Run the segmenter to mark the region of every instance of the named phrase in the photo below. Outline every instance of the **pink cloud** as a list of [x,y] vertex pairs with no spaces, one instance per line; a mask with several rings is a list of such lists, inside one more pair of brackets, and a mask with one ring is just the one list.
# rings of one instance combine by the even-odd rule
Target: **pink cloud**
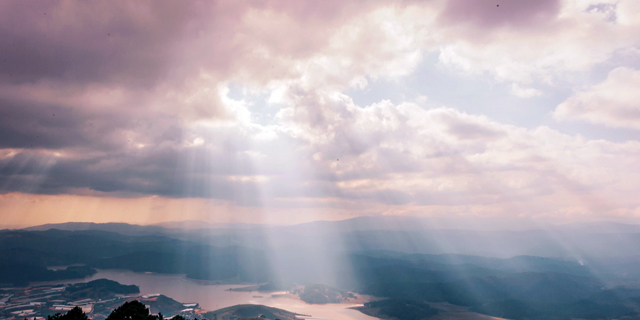
[[517,29],[539,27],[555,19],[559,12],[561,7],[561,1],[557,0],[542,0],[538,1],[518,0],[509,0],[505,1],[495,0],[479,0],[475,1],[455,0],[445,2],[447,3],[441,17],[446,22],[455,24],[468,25],[472,28],[489,29],[501,27],[508,27]]
[[[637,45],[636,26],[620,12],[615,23],[574,3],[553,1],[467,1],[421,2],[371,1],[354,3],[342,1],[164,2],[50,2],[44,3],[4,2],[0,8],[0,92],[0,148],[0,178],[6,187],[1,192],[64,194],[85,190],[110,195],[214,198],[229,206],[275,208],[301,206],[315,210],[345,208],[354,212],[472,212],[504,214],[518,210],[526,215],[554,212],[588,212],[637,207],[629,191],[640,183],[634,172],[638,144],[590,141],[542,126],[518,127],[446,107],[426,109],[411,103],[383,101],[359,106],[348,93],[353,88],[366,89],[371,81],[403,81],[412,75],[426,54],[439,52],[441,65],[458,67],[466,74],[486,76],[480,81],[509,83],[514,94],[526,98],[544,94],[534,84],[552,82],[570,72],[584,72],[620,50]],[[583,102],[586,93],[577,93],[569,102]],[[613,85],[633,91],[623,78]]]

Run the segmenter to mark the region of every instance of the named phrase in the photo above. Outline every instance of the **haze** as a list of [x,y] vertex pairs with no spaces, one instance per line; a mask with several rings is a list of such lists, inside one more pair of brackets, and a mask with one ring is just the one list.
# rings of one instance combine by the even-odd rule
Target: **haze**
[[635,223],[640,212],[637,191],[640,184],[640,78],[639,63],[640,5],[635,1],[358,1],[264,1],[112,2],[35,2],[11,1],[0,3],[0,209],[4,228],[73,221],[148,224],[171,221],[198,220],[213,223],[237,222],[281,225],[379,215],[443,218],[464,221],[510,221],[522,225],[610,220]]
[[79,306],[91,319],[104,320],[126,303],[147,315],[133,319],[158,320],[148,313],[197,319],[300,319],[300,313],[319,319],[361,320],[382,319],[414,320],[483,319],[640,319],[640,101],[640,0],[434,0],[70,1],[0,1],[0,320],[46,317]]

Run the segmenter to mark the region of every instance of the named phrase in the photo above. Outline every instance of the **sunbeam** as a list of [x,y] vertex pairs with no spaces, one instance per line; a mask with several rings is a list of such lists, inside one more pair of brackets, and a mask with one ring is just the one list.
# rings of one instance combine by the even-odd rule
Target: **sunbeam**
[[106,320],[399,319],[640,319],[640,223],[640,170],[640,5],[634,0],[391,1],[295,1],[98,1],[0,2],[0,246],[0,320]]

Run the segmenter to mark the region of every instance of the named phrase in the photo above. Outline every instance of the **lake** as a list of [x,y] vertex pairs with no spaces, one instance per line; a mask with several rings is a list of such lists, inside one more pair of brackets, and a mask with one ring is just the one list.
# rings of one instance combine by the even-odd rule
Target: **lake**
[[[229,288],[243,287],[249,285],[225,285],[213,284],[208,281],[189,279],[184,275],[148,273],[142,273],[123,270],[99,270],[96,274],[88,278],[83,279],[56,281],[47,283],[71,283],[86,282],[103,278],[113,280],[126,285],[134,284],[140,287],[141,294],[161,293],[183,303],[198,302],[203,309],[211,311],[222,308],[239,304],[259,304],[284,309],[292,312],[310,315],[316,318],[339,320],[380,320],[348,308],[359,305],[349,303],[320,305],[308,304],[296,298],[288,297],[272,297],[271,293],[255,292],[246,292],[228,291]],[[42,284],[46,282],[39,282],[31,285]]]

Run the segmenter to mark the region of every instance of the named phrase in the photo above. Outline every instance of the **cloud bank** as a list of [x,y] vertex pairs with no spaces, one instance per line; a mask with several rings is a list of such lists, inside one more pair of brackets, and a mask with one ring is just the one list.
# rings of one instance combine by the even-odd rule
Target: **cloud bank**
[[[640,25],[640,7],[633,1],[511,1],[499,4],[489,1],[364,1],[357,4],[338,2],[262,1],[246,2],[51,2],[43,3],[5,2],[0,7],[0,108],[0,202],[18,224],[22,212],[38,212],[30,200],[99,199],[127,202],[157,197],[168,203],[194,203],[190,216],[214,221],[251,220],[266,214],[269,222],[284,223],[298,212],[297,221],[340,218],[366,214],[519,217],[558,221],[603,218],[635,218],[640,212],[640,204],[634,195],[639,185],[640,142],[632,139],[586,139],[583,134],[563,130],[564,120],[579,121],[605,126],[639,129],[637,95],[640,79],[637,69]],[[422,88],[414,74],[429,65],[457,76],[507,88],[504,94],[539,103],[538,108],[552,110],[553,124],[536,122],[517,124],[491,119],[489,109],[471,113],[444,105],[415,104],[410,96],[399,102],[384,98],[367,105],[355,101],[376,83],[411,82],[414,88]],[[551,88],[564,88],[558,106],[547,103]],[[165,215],[177,206],[166,205],[156,214]],[[454,93],[450,105],[459,104]],[[416,96],[429,96],[417,89]]]

